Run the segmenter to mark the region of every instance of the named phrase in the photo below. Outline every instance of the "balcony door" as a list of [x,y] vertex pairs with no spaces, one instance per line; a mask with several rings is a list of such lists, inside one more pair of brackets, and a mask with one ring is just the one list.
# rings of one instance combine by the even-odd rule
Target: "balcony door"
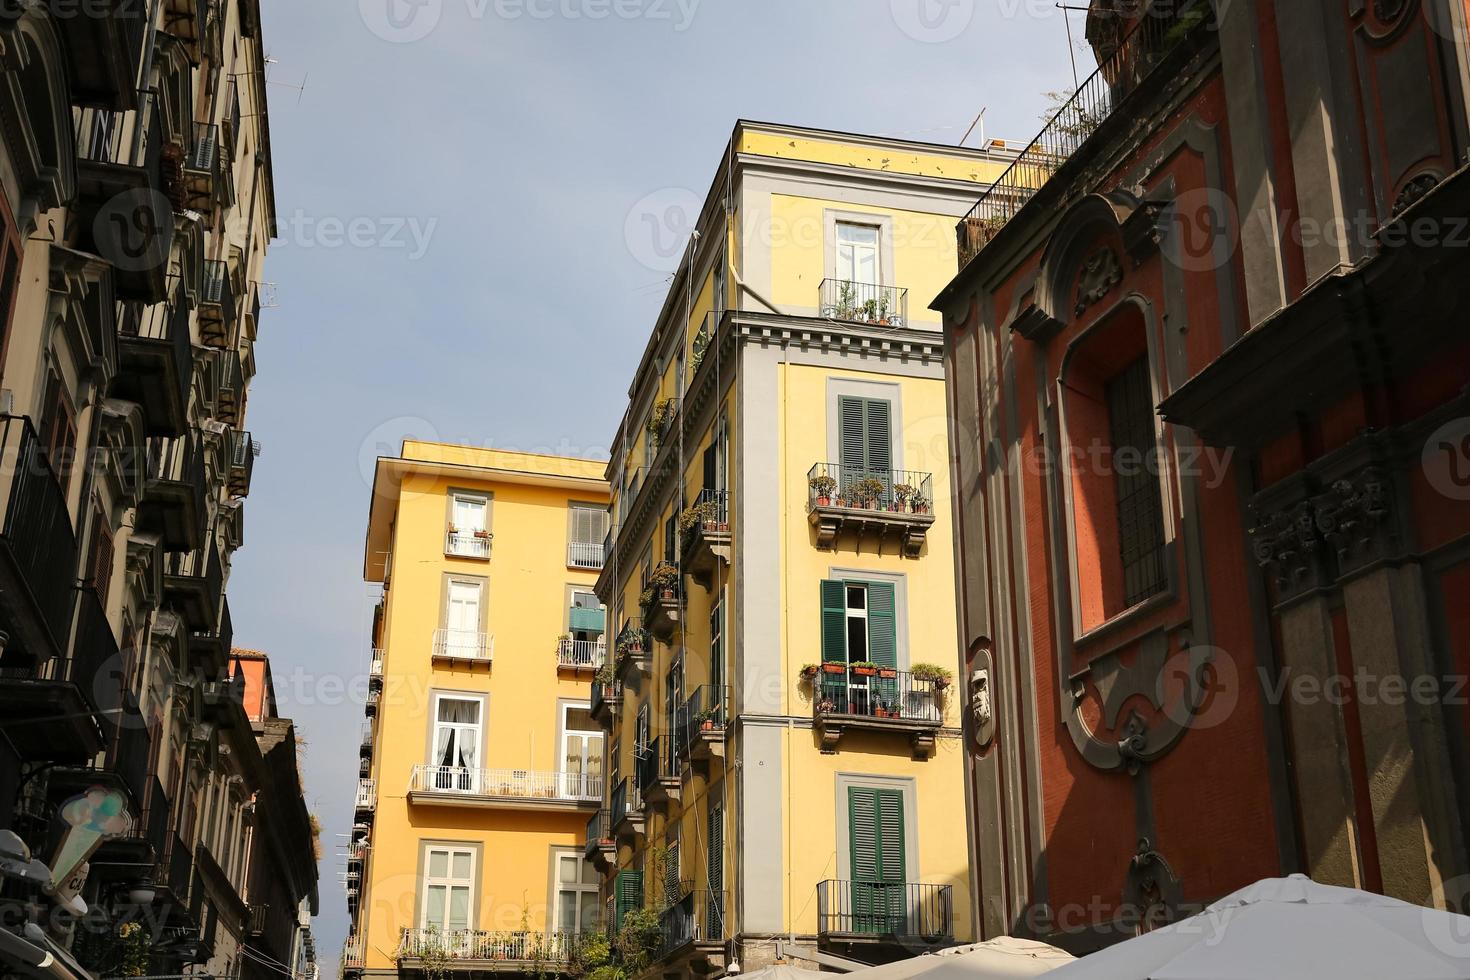
[[435,694],[435,726],[431,760],[433,789],[445,792],[479,793],[480,789],[479,750],[482,743],[483,721],[483,702],[477,699]]
[[447,552],[452,555],[470,557],[486,557],[489,549],[489,539],[480,535],[487,530],[488,500],[482,496],[457,493],[452,497],[450,523],[453,529],[448,536]]
[[[838,221],[836,228],[836,278],[845,282],[870,286],[879,284],[879,230],[877,226]],[[868,297],[864,295],[858,301],[865,301]]]
[[822,657],[824,664],[837,664],[847,668],[841,672],[820,674],[822,701],[831,703],[828,710],[841,714],[874,715],[876,709],[901,710],[900,692],[894,680],[854,672],[849,665],[869,662],[879,668],[898,668],[896,588],[891,582],[872,582],[825,580],[820,585],[822,628]]
[[453,934],[461,934],[470,928],[473,906],[475,853],[474,849],[449,846],[430,846],[426,848],[424,868],[425,872],[420,928],[427,930],[432,929],[452,940]]
[[601,782],[603,758],[603,729],[591,719],[589,704],[568,704],[562,706],[562,757],[563,761],[562,796],[574,799],[601,799]]
[[555,919],[557,930],[565,936],[591,934],[597,931],[600,911],[598,897],[600,877],[594,866],[578,853],[559,853],[555,853],[557,885]]
[[904,798],[901,790],[858,787],[848,787],[852,916],[850,932],[877,935],[904,935],[906,916]]
[[450,579],[447,586],[446,629],[444,640],[444,652],[447,656],[462,659],[476,659],[482,656],[481,615],[484,588],[482,583],[469,580]]
[[884,485],[878,503],[886,505],[893,486],[893,439],[892,406],[888,400],[847,396],[838,398],[839,493],[848,500],[849,506],[859,505],[864,488],[858,486],[859,482],[871,478]]

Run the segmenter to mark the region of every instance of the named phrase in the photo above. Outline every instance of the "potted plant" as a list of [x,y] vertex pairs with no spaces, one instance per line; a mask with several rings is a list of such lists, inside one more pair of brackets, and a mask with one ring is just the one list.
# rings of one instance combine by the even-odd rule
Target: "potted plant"
[[914,513],[919,514],[926,514],[929,512],[930,502],[927,498],[917,493],[915,493],[911,501],[911,506]]
[[890,321],[889,317],[890,297],[888,292],[885,288],[881,293],[878,299],[877,320],[880,325],[889,325]]
[[898,674],[896,668],[880,666],[878,670],[878,676],[883,679],[896,679]]
[[852,319],[856,311],[854,283],[845,280],[840,286],[837,311],[839,317],[845,319]]
[[824,698],[819,703],[819,710],[823,713],[831,713],[835,708],[834,701],[830,698]]
[[809,487],[816,499],[818,506],[830,506],[832,495],[836,488],[837,482],[832,476],[823,474],[809,478]]
[[924,663],[919,663],[911,666],[911,674],[916,680],[929,681],[933,683],[936,689],[941,690],[948,687],[953,682],[953,674],[950,669],[939,665]]
[[899,484],[894,487],[894,496],[901,510],[908,507],[911,500],[917,496],[918,492],[916,488],[908,484]]
[[863,319],[869,322],[874,322],[878,320],[878,304],[876,299],[867,299],[862,306]]
[[664,562],[658,565],[651,574],[648,585],[649,589],[653,590],[655,595],[664,599],[672,599],[679,580],[679,573],[677,567],[670,563]]
[[598,667],[593,677],[593,682],[604,688],[611,688],[614,682],[615,672],[611,663],[605,663]]
[[822,670],[829,675],[844,675],[847,671],[847,665],[840,662],[825,662],[822,666]]
[[698,713],[697,719],[700,723],[701,731],[712,731],[716,727],[715,722],[719,713],[716,708],[710,707]]
[[474,531],[474,536],[478,539],[485,540],[489,540],[492,535],[488,530],[481,529]]
[[856,481],[851,488],[853,496],[867,509],[877,509],[879,499],[883,496],[886,490],[886,486],[882,480],[870,476]]
[[454,524],[450,523],[447,526],[447,533],[451,535],[456,535],[460,532]]
[[877,675],[878,666],[874,663],[866,661],[852,662],[849,667],[853,674],[860,676],[865,676],[869,677]]
[[803,680],[810,681],[816,677],[820,669],[818,665],[814,663],[808,663],[803,665],[800,671],[800,676]]

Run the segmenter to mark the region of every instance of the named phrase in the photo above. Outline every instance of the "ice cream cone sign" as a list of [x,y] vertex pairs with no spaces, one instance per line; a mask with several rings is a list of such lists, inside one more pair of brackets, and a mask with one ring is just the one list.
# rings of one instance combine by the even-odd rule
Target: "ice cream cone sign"
[[132,821],[127,809],[127,800],[121,793],[98,786],[92,786],[85,792],[66,802],[61,808],[60,815],[67,828],[54,856],[51,866],[53,880],[60,886],[73,878],[75,873],[92,855],[104,840],[121,836],[129,830]]

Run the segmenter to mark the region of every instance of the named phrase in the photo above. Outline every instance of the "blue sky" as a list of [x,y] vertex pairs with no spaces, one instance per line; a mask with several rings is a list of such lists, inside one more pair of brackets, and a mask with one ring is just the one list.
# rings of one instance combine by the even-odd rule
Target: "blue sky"
[[283,714],[294,716],[305,739],[306,802],[325,824],[318,948],[331,972],[346,928],[339,846],[349,827],[362,710],[338,685],[366,673],[374,589],[360,581],[371,461],[407,434],[499,447],[604,457],[681,239],[683,207],[703,199],[736,118],[956,143],[984,105],[988,135],[1027,142],[1040,128],[1046,92],[1071,86],[1064,14],[1043,0],[262,0],[280,236],[266,267],[280,305],[263,313],[248,422],[263,447],[247,509],[246,546],[236,557],[229,590],[237,643],[271,653]]

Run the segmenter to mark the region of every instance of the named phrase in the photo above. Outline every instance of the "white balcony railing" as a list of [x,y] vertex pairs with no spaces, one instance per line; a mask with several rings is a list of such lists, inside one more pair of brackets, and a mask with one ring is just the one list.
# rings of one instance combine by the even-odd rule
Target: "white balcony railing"
[[376,797],[376,790],[375,779],[363,777],[359,781],[356,797],[356,807],[362,809],[370,809],[375,807]]
[[601,569],[604,563],[605,553],[604,545],[600,543],[576,542],[569,542],[567,563],[569,567],[585,569]]
[[344,944],[342,952],[342,964],[344,968],[353,969],[359,969],[364,966],[365,954],[365,941],[360,938],[349,938]]
[[448,930],[403,928],[397,958],[401,959],[441,958],[451,961],[493,961],[550,964],[567,962],[582,938],[578,933],[552,932],[495,932],[475,930]]
[[438,658],[487,663],[492,660],[494,644],[493,636],[482,632],[456,629],[437,629],[433,636],[433,656]]
[[576,668],[598,668],[606,661],[606,643],[603,638],[595,641],[587,640],[560,639],[558,645],[558,666]]
[[493,770],[446,766],[416,765],[413,770],[409,788],[410,792],[452,796],[479,796],[513,799],[557,801],[596,802],[601,800],[603,780],[600,774],[500,769]]
[[490,555],[491,537],[490,532],[461,530],[446,530],[445,555],[477,559],[488,559]]

